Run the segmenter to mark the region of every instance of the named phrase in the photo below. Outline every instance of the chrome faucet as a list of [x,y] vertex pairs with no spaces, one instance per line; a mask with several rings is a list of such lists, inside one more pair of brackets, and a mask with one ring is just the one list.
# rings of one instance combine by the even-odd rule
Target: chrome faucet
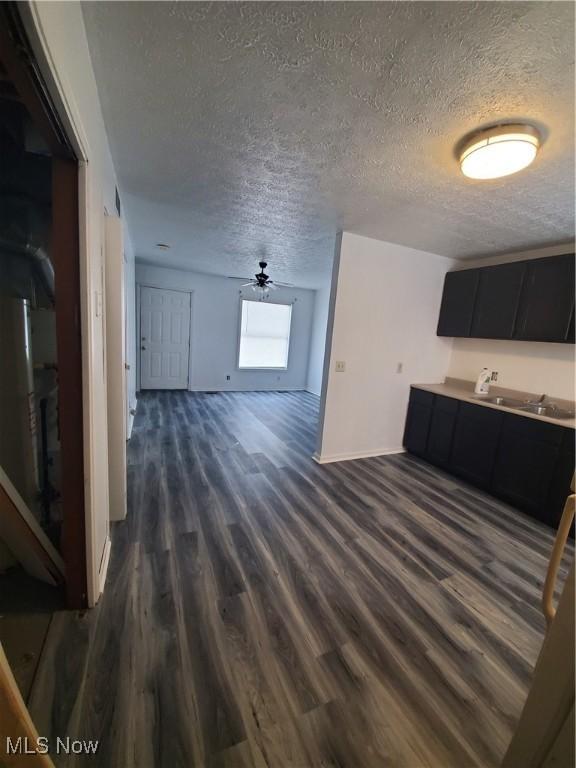
[[546,394],[541,394],[540,396],[535,399],[530,398],[525,402],[529,405],[542,405],[544,402],[546,398]]

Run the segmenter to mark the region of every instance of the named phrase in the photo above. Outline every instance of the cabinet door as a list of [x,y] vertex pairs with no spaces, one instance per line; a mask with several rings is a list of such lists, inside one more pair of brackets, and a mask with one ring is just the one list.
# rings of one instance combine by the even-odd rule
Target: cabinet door
[[472,323],[471,336],[477,338],[509,339],[513,336],[520,299],[521,290],[526,268],[525,261],[495,266],[479,269],[479,281]]
[[[559,523],[567,496],[571,493],[570,487],[575,468],[576,459],[575,452],[575,430],[566,428],[563,432],[563,436],[559,459],[554,470],[549,495],[544,513],[545,521],[556,528]],[[572,536],[574,529],[574,524],[572,528]]]
[[501,438],[494,473],[492,488],[494,493],[547,523],[549,515],[547,505],[555,469],[559,458],[564,429],[555,425],[520,416],[506,415],[503,424]]
[[455,430],[450,460],[450,469],[476,485],[486,488],[490,485],[503,417],[503,413],[494,409],[461,402],[458,414]]
[[408,451],[417,455],[424,456],[426,451],[429,430],[434,400],[434,395],[431,393],[411,388],[410,396],[403,443]]
[[470,337],[472,318],[478,283],[479,269],[458,271],[446,273],[437,333],[439,336],[462,337]]
[[450,398],[440,396],[436,396],[432,414],[428,439],[427,452],[427,457],[431,462],[445,467],[449,462],[459,403],[458,401]]
[[526,276],[521,296],[515,338],[526,340],[542,341],[573,342],[573,331],[571,327],[575,298],[574,282],[575,278],[574,254],[539,259],[526,262]]

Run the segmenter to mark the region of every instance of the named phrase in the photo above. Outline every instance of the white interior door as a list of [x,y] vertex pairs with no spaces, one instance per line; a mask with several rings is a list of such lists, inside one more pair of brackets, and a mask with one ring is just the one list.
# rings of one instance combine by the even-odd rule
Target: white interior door
[[141,389],[187,389],[188,385],[190,319],[190,293],[147,287],[141,287],[141,298],[140,349],[141,355]]

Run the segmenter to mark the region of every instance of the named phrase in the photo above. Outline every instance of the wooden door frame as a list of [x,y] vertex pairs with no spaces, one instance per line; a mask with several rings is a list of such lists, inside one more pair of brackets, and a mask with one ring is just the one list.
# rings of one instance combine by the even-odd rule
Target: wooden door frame
[[84,468],[84,424],[82,360],[81,297],[79,218],[78,160],[51,99],[24,30],[18,2],[0,4],[0,58],[27,109],[51,151],[53,179],[51,254],[55,272],[56,336],[58,355],[58,388],[59,422],[62,462],[62,487],[63,515],[61,547],[66,569],[66,595],[68,608],[82,608],[87,606],[87,561]]

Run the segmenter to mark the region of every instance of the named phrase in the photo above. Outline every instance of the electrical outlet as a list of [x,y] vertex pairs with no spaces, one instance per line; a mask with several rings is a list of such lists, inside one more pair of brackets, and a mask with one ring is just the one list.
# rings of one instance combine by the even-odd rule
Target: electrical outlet
[[397,374],[401,374],[403,371],[403,363],[398,361],[396,371]]
[[498,380],[498,371],[492,371],[491,376],[491,381],[493,382],[497,382]]
[[230,381],[230,377],[231,379],[230,375],[226,375],[226,380]]
[[345,361],[336,361],[335,367],[335,371],[338,372],[344,372],[345,370]]

